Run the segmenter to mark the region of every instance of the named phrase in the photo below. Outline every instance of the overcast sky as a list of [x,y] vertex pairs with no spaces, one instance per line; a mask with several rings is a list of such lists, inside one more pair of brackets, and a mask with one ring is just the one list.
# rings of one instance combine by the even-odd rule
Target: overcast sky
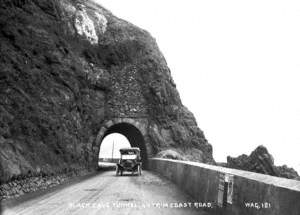
[[120,158],[120,151],[118,151],[122,148],[130,147],[130,144],[127,138],[121,134],[115,133],[108,135],[102,140],[99,156],[101,158]]
[[156,39],[160,48],[164,55],[170,68],[183,102],[194,114],[200,127],[204,132],[209,142],[213,145],[214,157],[217,161],[226,161],[226,155],[236,156],[244,153],[248,154],[259,145],[265,145],[273,156],[277,165],[287,164],[295,168],[300,172],[300,95],[300,1],[284,0],[280,1],[274,0],[228,1],[180,0],[95,0],[118,16],[150,32]]

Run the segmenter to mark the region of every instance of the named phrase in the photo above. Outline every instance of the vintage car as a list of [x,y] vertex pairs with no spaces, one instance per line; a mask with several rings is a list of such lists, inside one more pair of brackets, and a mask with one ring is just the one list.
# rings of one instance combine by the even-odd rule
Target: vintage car
[[133,147],[129,148],[124,148],[120,149],[120,152],[121,156],[119,161],[116,165],[116,173],[117,177],[120,173],[121,177],[125,171],[130,172],[133,174],[136,172],[139,175],[141,175],[141,167],[142,165],[140,153],[140,149],[136,147]]

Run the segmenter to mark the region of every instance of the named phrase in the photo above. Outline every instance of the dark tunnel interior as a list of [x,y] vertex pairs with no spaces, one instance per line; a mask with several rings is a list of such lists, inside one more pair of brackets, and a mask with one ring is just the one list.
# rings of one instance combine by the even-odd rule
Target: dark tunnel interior
[[142,165],[144,169],[147,168],[147,154],[146,147],[143,135],[142,134],[136,127],[130,124],[126,123],[120,123],[110,127],[106,132],[103,137],[103,139],[108,135],[114,133],[119,133],[123,135],[127,138],[131,145],[131,147],[139,147],[141,151],[141,153]]

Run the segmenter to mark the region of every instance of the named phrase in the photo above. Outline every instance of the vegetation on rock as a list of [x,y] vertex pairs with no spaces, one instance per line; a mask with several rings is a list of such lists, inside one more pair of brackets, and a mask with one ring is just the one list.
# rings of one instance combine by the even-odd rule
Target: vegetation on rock
[[228,156],[227,159],[227,164],[225,164],[226,167],[244,170],[260,173],[274,176],[300,180],[300,178],[297,172],[292,168],[288,168],[286,165],[282,166],[275,166],[273,157],[268,151],[266,147],[262,146],[259,146],[248,156],[244,154],[239,156],[235,158]]
[[114,117],[145,117],[148,122],[148,138],[155,152],[172,148],[184,153],[199,152],[196,156],[190,154],[191,159],[214,164],[212,148],[197,125],[194,117],[182,104],[168,66],[155,41],[146,31],[114,16],[107,10],[91,1],[83,0],[0,0],[0,7],[0,154],[0,182],[7,182],[20,175],[28,176],[42,172],[57,174],[67,168],[79,169],[91,167],[97,157],[93,148],[96,136],[105,120]]

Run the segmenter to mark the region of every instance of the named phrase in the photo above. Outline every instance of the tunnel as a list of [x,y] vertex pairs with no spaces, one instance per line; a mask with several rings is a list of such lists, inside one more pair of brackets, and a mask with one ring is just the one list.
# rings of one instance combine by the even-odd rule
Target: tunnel
[[144,169],[147,168],[147,159],[148,159],[147,155],[147,151],[145,141],[143,135],[139,129],[135,126],[131,124],[123,122],[123,123],[114,124],[107,129],[101,139],[101,144],[102,142],[102,141],[106,136],[110,134],[117,133],[124,135],[128,140],[130,143],[131,147],[136,147],[140,148],[141,152],[142,165]]

